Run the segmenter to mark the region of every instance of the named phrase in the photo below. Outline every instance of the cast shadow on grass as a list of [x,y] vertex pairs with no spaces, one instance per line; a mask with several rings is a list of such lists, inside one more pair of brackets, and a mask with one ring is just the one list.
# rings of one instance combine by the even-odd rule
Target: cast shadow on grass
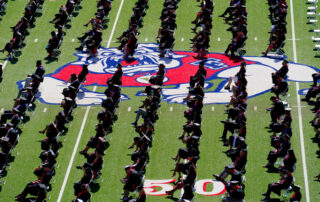
[[49,64],[53,62],[57,62],[58,60],[58,58],[54,57],[46,57],[45,60],[46,60],[46,64]]
[[176,202],[176,201],[180,200],[179,199],[173,196],[168,196],[165,198]]
[[104,30],[108,28],[108,25],[104,24],[102,28]]
[[90,192],[95,193],[98,191],[99,191],[100,187],[100,184],[95,182],[91,182],[93,183],[90,183]]
[[9,60],[11,64],[15,64],[19,61],[17,57],[14,57],[10,59]]
[[61,136],[65,136],[68,132],[69,129],[66,127],[63,129],[63,132],[61,132]]
[[36,106],[33,102],[29,108],[28,106],[28,111],[30,112],[35,111],[36,107]]
[[30,116],[25,116],[22,121],[22,123],[26,123],[26,122],[30,121]]
[[77,17],[79,14],[79,12],[73,12],[72,15],[73,17]]
[[81,5],[77,5],[76,7],[75,5],[75,10],[78,11],[82,9],[82,6]]
[[66,24],[65,27],[67,29],[71,29],[72,27],[72,25],[70,24]]

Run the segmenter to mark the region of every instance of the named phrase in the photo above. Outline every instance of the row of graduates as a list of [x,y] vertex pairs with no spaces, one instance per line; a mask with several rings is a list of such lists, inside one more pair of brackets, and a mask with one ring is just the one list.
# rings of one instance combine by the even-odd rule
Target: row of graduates
[[286,60],[284,60],[280,69],[276,72],[272,73],[272,80],[274,85],[271,90],[276,96],[272,96],[270,100],[273,106],[266,110],[270,112],[271,120],[269,127],[272,134],[270,137],[270,143],[273,148],[274,149],[268,153],[267,159],[268,163],[263,167],[268,169],[268,172],[275,172],[280,174],[280,179],[277,181],[269,184],[266,192],[262,195],[266,197],[261,201],[272,201],[270,196],[272,192],[280,196],[282,189],[285,194],[293,191],[294,193],[290,199],[290,201],[300,201],[302,197],[300,190],[301,187],[297,185],[294,185],[294,179],[293,174],[295,170],[297,160],[294,151],[291,147],[291,139],[293,134],[292,132],[291,125],[292,121],[291,110],[287,102],[287,96],[286,94],[287,90],[280,93],[280,94],[276,91],[279,81],[283,81],[287,78],[287,74],[289,70],[288,63]]
[[[105,91],[106,99],[102,103],[103,110],[97,114],[97,118],[98,122],[95,127],[96,134],[90,138],[86,145],[84,149],[79,152],[86,158],[86,162],[83,165],[75,167],[78,169],[83,170],[83,175],[80,180],[74,183],[74,194],[76,197],[73,201],[77,202],[84,201],[89,201],[91,197],[90,189],[96,182],[97,184],[99,179],[101,181],[103,180],[98,178],[101,176],[101,171],[103,167],[105,150],[108,148],[109,144],[107,141],[107,135],[111,133],[113,124],[117,119],[116,108],[118,108],[121,96],[121,89],[122,67],[120,63],[117,66],[117,70],[112,77],[109,78],[107,83],[108,87]],[[88,152],[93,149],[93,152]]]
[[59,48],[63,40],[63,36],[66,34],[63,31],[64,26],[66,25],[70,16],[74,10],[75,6],[80,4],[81,0],[77,0],[76,2],[73,0],[67,0],[66,4],[61,5],[60,10],[59,8],[59,13],[55,14],[55,15],[54,19],[50,21],[50,23],[54,23],[56,28],[57,28],[57,32],[53,31],[51,33],[51,39],[50,37],[47,47],[46,45],[46,49],[48,53],[48,58],[53,57],[56,55],[56,51],[54,51],[54,50]]
[[26,111],[31,109],[34,104],[36,98],[35,96],[37,93],[45,71],[40,61],[37,62],[37,67],[34,73],[29,75],[30,79],[28,83],[19,91],[18,95],[14,100],[13,106],[11,110],[5,110],[1,116],[0,123],[0,145],[1,149],[0,156],[0,177],[3,177],[4,174],[13,150],[18,143],[21,132],[22,132],[19,126],[22,122],[26,122],[28,119],[26,115]]
[[[146,170],[146,166],[149,161],[149,150],[152,146],[153,141],[154,137],[154,127],[159,117],[157,112],[160,107],[161,97],[161,86],[163,83],[165,72],[165,67],[163,64],[159,64],[159,69],[156,75],[152,76],[149,81],[150,85],[146,87],[143,93],[147,96],[144,100],[142,105],[135,111],[136,115],[136,120],[131,124],[134,126],[135,130],[138,135],[133,138],[133,142],[128,149],[135,149],[131,156],[132,163],[126,166],[125,167],[126,176],[120,180],[124,184],[123,191],[123,196],[120,200],[127,201],[146,202],[146,195],[143,188],[143,183],[144,177]],[[139,194],[135,200],[132,196],[129,196],[131,192],[138,192]],[[141,116],[143,120],[141,124],[138,124]]]
[[5,50],[8,54],[6,55],[11,57],[9,58],[13,58],[15,51],[22,47],[22,44],[25,38],[29,33],[28,34],[28,29],[32,27],[34,25],[35,17],[37,17],[37,13],[41,8],[44,2],[44,0],[30,0],[27,4],[24,10],[23,16],[21,18],[15,26],[11,27],[13,34],[13,36],[11,40],[7,43],[6,44],[4,48],[0,50],[0,52],[5,52]]
[[286,19],[288,6],[286,0],[268,0],[267,3],[269,6],[269,12],[270,10],[269,18],[272,24],[271,28],[269,32],[270,35],[269,40],[269,44],[265,52],[261,52],[265,57],[271,51],[275,51],[280,54],[281,54],[285,53],[280,49],[284,47],[286,38],[287,28],[286,29],[287,24]]
[[[320,85],[318,85],[318,79],[320,79],[320,71],[317,72],[313,74],[312,73],[313,82],[312,86],[308,91],[304,99],[307,103],[314,106],[314,108],[310,110],[314,113],[314,116],[310,123],[314,130],[315,134],[316,135],[312,138],[313,142],[317,144],[319,149],[316,152],[318,156],[319,159],[320,155],[320,129],[319,131],[320,125],[320,95],[319,97],[320,89]],[[320,179],[320,174],[316,175],[318,176],[313,176],[319,181]],[[315,101],[314,101],[310,99],[315,98]]]
[[137,0],[133,9],[133,12],[129,20],[129,26],[127,30],[123,32],[121,36],[117,37],[117,39],[120,44],[118,47],[118,50],[122,50],[124,53],[124,58],[128,58],[129,56],[133,56],[134,52],[138,45],[137,43],[138,41],[137,37],[138,33],[138,29],[142,27],[143,19],[144,16],[147,8],[148,8],[148,0]]
[[[192,45],[191,47],[192,51],[198,53],[195,57],[195,58],[200,59],[204,59],[208,51],[206,50],[209,48],[210,38],[212,26],[212,16],[214,7],[214,3],[213,0],[203,0],[201,4],[201,9],[197,14],[195,20],[191,22],[196,25],[192,29],[192,31],[196,34],[191,40]],[[200,29],[197,33],[197,30],[200,26]]]
[[174,34],[177,27],[176,20],[176,11],[178,7],[180,0],[165,0],[163,5],[163,9],[161,13],[160,19],[161,21],[161,25],[158,31],[158,34],[156,38],[159,45],[159,50],[160,54],[159,55],[160,57],[164,57],[168,50],[171,51],[175,43],[175,39]]
[[[229,148],[225,153],[231,159],[231,163],[225,166],[223,170],[220,174],[214,174],[215,179],[225,184],[226,190],[227,192],[222,201],[244,201],[245,193],[245,187],[244,182],[245,178],[247,158],[246,130],[247,119],[245,113],[247,109],[247,91],[246,68],[246,64],[243,60],[240,64],[240,68],[234,77],[230,77],[224,89],[231,91],[232,93],[230,101],[226,106],[225,114],[227,114],[227,119],[221,122],[224,126],[223,132],[221,138],[224,145]],[[228,131],[233,135],[227,137]],[[226,179],[230,175],[230,179]]]
[[8,0],[0,0],[0,15],[4,15],[5,13]]
[[200,152],[199,147],[202,134],[201,126],[202,120],[202,113],[204,94],[203,88],[205,79],[207,74],[205,68],[205,62],[201,61],[199,64],[199,69],[194,75],[190,77],[189,88],[189,93],[185,99],[188,109],[184,112],[184,116],[186,119],[186,123],[183,127],[182,135],[177,138],[187,146],[184,148],[179,148],[176,156],[172,158],[175,162],[175,167],[173,173],[171,177],[175,177],[178,172],[178,176],[176,184],[173,190],[167,191],[168,196],[173,196],[176,191],[183,188],[183,193],[178,201],[192,201],[194,197],[193,189],[198,175],[197,170],[197,163],[200,158]]
[[83,51],[84,47],[88,48],[87,49],[87,52],[89,52],[89,57],[94,57],[97,53],[98,47],[99,49],[102,41],[102,30],[104,27],[105,22],[106,24],[106,19],[111,9],[112,4],[111,0],[99,0],[97,3],[97,12],[95,13],[95,17],[91,18],[84,26],[88,27],[87,26],[91,23],[91,29],[84,33],[83,37],[78,37],[78,39],[81,43],[81,45],[75,50]]
[[247,15],[246,4],[246,0],[230,0],[230,4],[228,8],[218,17],[223,17],[226,23],[230,25],[230,27],[226,30],[231,32],[232,34],[232,40],[225,51],[226,56],[227,55],[231,52],[231,57],[234,57],[236,53],[240,56],[242,56],[245,52],[243,49],[245,45],[245,43],[248,37],[247,36]]
[[72,74],[69,80],[70,84],[63,91],[64,98],[61,102],[62,110],[56,115],[54,120],[46,126],[43,130],[38,132],[46,136],[41,142],[41,147],[42,151],[39,157],[41,161],[41,165],[35,168],[33,172],[37,178],[36,180],[31,182],[27,184],[22,192],[16,196],[15,201],[27,201],[31,200],[38,201],[44,201],[47,197],[47,193],[51,188],[51,183],[55,183],[54,182],[53,178],[55,174],[55,169],[57,162],[57,158],[59,154],[59,149],[62,145],[62,142],[58,139],[67,133],[66,124],[72,120],[72,110],[76,105],[76,100],[77,94],[82,83],[85,82],[86,76],[88,74],[88,70],[87,65],[83,65],[82,70],[78,75]]
[[75,6],[79,6],[81,2],[81,0],[67,0],[66,4],[61,5],[61,6],[58,13],[56,14],[55,15],[54,19],[53,19],[48,22],[55,24],[55,27],[58,28],[62,28],[67,24],[68,20],[73,12],[75,8]]

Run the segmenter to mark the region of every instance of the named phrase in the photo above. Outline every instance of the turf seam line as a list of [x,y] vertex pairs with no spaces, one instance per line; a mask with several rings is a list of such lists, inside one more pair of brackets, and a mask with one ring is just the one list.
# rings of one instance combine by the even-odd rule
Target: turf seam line
[[[300,137],[301,149],[302,161],[304,178],[305,190],[306,198],[306,202],[310,202],[309,193],[308,177],[307,172],[306,158],[305,156],[304,137],[303,132],[302,119],[300,97],[299,92],[298,94],[299,88],[299,84],[297,81],[296,83],[297,103],[298,107],[298,111],[299,127]],[[297,63],[297,54],[296,49],[295,32],[294,17],[293,4],[293,0],[290,0],[290,12],[291,16],[292,36],[292,42],[293,50],[294,62]]]
[[[86,110],[82,124],[79,132],[75,146],[70,160],[66,174],[64,178],[63,184],[61,188],[57,202],[61,202],[61,198],[62,198],[65,187],[67,183],[70,172],[74,159],[76,152],[78,148],[83,131],[87,118],[88,115],[91,107],[89,105]],[[124,0],[121,0],[121,1],[117,14],[116,18],[114,22],[113,26],[109,39],[107,46],[108,49],[110,46],[113,35],[121,12]],[[95,92],[97,87],[98,86],[94,86],[93,92]]]

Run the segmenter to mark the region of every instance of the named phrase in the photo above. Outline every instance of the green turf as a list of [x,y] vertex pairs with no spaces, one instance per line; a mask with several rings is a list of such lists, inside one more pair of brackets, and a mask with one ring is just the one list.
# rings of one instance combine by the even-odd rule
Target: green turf
[[[43,6],[42,15],[36,19],[35,27],[29,30],[30,34],[24,39],[25,46],[22,50],[22,55],[14,61],[9,61],[4,71],[4,79],[0,87],[0,107],[7,109],[12,107],[13,99],[17,92],[16,82],[24,79],[27,74],[33,72],[36,60],[40,59],[44,60],[47,73],[51,73],[64,64],[77,60],[74,49],[80,45],[75,39],[88,29],[83,26],[94,14],[96,10],[96,1],[84,1],[78,15],[71,18],[70,27],[65,29],[66,35],[60,49],[61,53],[57,61],[48,61],[43,59],[47,56],[45,49],[54,25],[48,23],[66,0],[47,0]],[[119,179],[125,176],[123,167],[130,163],[130,156],[131,150],[127,150],[136,134],[130,124],[134,119],[135,115],[133,111],[138,108],[144,98],[134,95],[143,88],[123,88],[122,92],[132,99],[121,103],[117,111],[118,119],[113,127],[113,131],[108,137],[110,145],[106,152],[104,166],[102,173],[103,181],[91,191],[92,195],[92,201],[118,201],[121,196],[123,186]],[[60,106],[46,105],[36,100],[36,107],[34,111],[26,113],[31,120],[22,125],[22,134],[19,143],[15,149],[14,159],[5,177],[6,184],[1,186],[0,201],[13,201],[15,195],[21,192],[27,183],[36,179],[33,173],[33,169],[40,165],[40,141],[45,136],[37,133],[53,120],[54,116],[60,111]],[[272,95],[268,93],[249,100],[247,116],[248,120],[248,131],[247,135],[248,149],[248,160],[246,178],[246,201],[253,202],[258,201],[262,198],[261,193],[266,191],[268,183],[278,180],[280,175],[268,173],[262,167],[266,162],[267,153],[271,150],[269,134],[264,127],[269,124],[270,116],[264,110],[271,105],[268,98]],[[177,104],[168,104],[163,102],[160,109],[159,118],[155,127],[154,141],[146,174],[146,179],[171,179],[171,170],[175,167],[172,158],[183,144],[176,138],[182,133],[182,126],[185,122],[183,115],[186,106]],[[201,158],[198,164],[198,180],[212,178],[212,173],[219,173],[230,161],[222,151],[227,150],[218,139],[224,129],[219,121],[225,119],[224,105],[215,105],[215,110],[211,112],[211,105],[203,107],[203,135],[200,146]],[[247,55],[260,56],[262,51],[266,50],[270,22],[268,18],[268,6],[261,0],[247,1],[248,19],[248,26]],[[49,193],[50,201],[57,200],[68,165],[83,119],[86,108],[79,106],[73,112],[74,120],[67,125],[68,129],[66,136],[62,138],[63,148],[59,151],[58,164],[55,176],[56,180]],[[297,52],[297,59],[299,63],[315,66],[319,65],[319,58],[314,58],[313,45],[311,38],[314,34],[308,31],[310,27],[307,22],[305,1],[294,0],[294,11]],[[314,115],[310,112],[311,107],[302,101],[302,115],[310,195],[311,201],[320,201],[319,182],[314,181],[312,177],[319,173],[320,162],[315,153],[318,148],[311,139],[314,135],[313,129],[308,123]],[[190,50],[189,39],[193,37],[191,21],[195,18],[199,3],[194,0],[181,0],[177,12],[177,25],[175,50]],[[84,164],[85,159],[77,152],[84,148],[90,136],[94,135],[94,127],[97,122],[96,115],[102,108],[98,106],[92,106],[89,113],[63,196],[62,201],[69,201],[74,198],[73,191],[73,183],[81,178],[82,172],[74,167]],[[218,15],[222,13],[228,4],[228,1],[216,1],[211,39],[210,52],[223,52],[231,39],[231,33],[225,31],[228,27]],[[162,8],[163,0],[149,0],[149,6],[139,36],[139,43],[154,42],[160,25],[159,19]],[[1,49],[11,38],[10,27],[15,25],[22,14],[24,8],[28,1],[24,0],[9,0],[6,14],[0,18],[0,45]],[[289,102],[293,109],[292,113],[294,117],[292,145],[296,153],[298,160],[295,176],[295,183],[304,187],[304,180],[301,157],[296,90],[296,84],[291,81]],[[115,40],[128,26],[128,20],[135,2],[134,0],[125,0],[110,48],[118,46]],[[108,27],[103,31],[103,47],[107,45],[121,0],[114,0],[109,17]],[[293,62],[292,40],[290,10],[287,17],[288,30],[285,50],[289,60]],[[195,201],[221,201],[221,196],[209,197],[198,195]],[[148,196],[147,201],[172,201],[163,197],[156,197]],[[310,83],[300,83],[300,89],[309,87]],[[106,87],[98,87],[97,92],[102,92]],[[4,60],[6,55],[2,54],[0,58]],[[303,201],[306,201],[303,187]],[[179,197],[181,193],[177,192],[174,196]],[[132,111],[127,112],[130,106]],[[256,112],[253,106],[257,106]],[[42,111],[47,108],[46,112]]]

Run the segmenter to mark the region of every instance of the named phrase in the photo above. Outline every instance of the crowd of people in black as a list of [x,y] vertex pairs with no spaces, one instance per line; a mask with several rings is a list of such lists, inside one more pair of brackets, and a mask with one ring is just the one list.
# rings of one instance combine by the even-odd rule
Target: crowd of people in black
[[187,200],[192,201],[194,197],[193,191],[197,176],[197,162],[200,158],[200,152],[199,147],[202,134],[201,126],[202,120],[202,113],[204,94],[203,88],[204,84],[204,80],[206,77],[206,70],[204,66],[204,62],[202,60],[199,65],[199,68],[195,75],[191,76],[189,84],[190,86],[188,96],[184,99],[187,103],[188,109],[184,112],[184,116],[186,119],[186,123],[183,127],[182,135],[178,137],[186,146],[185,148],[179,148],[177,154],[172,158],[176,163],[173,173],[171,177],[175,177],[178,172],[178,176],[176,184],[173,190],[167,191],[168,196],[173,196],[175,192],[180,189],[183,189],[184,191],[179,201],[183,201]]
[[91,25],[91,29],[84,33],[83,37],[78,37],[78,40],[81,41],[81,45],[75,50],[83,51],[84,46],[85,47],[87,48],[87,52],[89,52],[89,58],[94,57],[97,53],[98,48],[100,48],[102,40],[102,30],[104,27],[104,25],[111,9],[112,4],[111,0],[99,0],[97,3],[97,12],[95,13],[95,17],[91,18],[84,26],[88,27],[89,23]]
[[[143,93],[147,95],[139,109],[135,111],[136,115],[136,119],[132,124],[135,128],[138,135],[133,138],[133,144],[127,149],[134,149],[134,151],[131,155],[132,164],[125,166],[125,170],[126,176],[120,181],[124,184],[123,191],[123,196],[121,200],[126,201],[132,200],[132,197],[129,198],[130,192],[138,192],[139,194],[136,200],[133,201],[140,202],[146,202],[146,195],[144,191],[143,184],[144,177],[146,170],[146,166],[149,161],[149,150],[152,146],[153,137],[155,124],[159,117],[157,112],[160,107],[161,97],[161,87],[163,84],[163,80],[166,72],[164,64],[159,64],[158,72],[149,79],[150,85],[146,87]],[[144,120],[139,124],[140,117]]]
[[267,4],[269,5],[269,10],[270,12],[269,17],[272,25],[270,31],[269,44],[265,52],[261,52],[265,57],[270,51],[274,51],[278,54],[282,55],[285,52],[281,49],[284,47],[286,38],[287,28],[286,29],[287,24],[286,19],[288,6],[286,0],[268,0]]
[[[119,63],[117,66],[117,70],[112,77],[107,80],[108,87],[105,91],[106,99],[102,103],[103,110],[98,113],[97,118],[98,122],[95,127],[96,134],[90,138],[85,148],[79,152],[86,158],[86,162],[81,166],[75,167],[78,169],[83,170],[83,175],[80,180],[74,183],[74,194],[76,197],[73,201],[77,202],[84,201],[89,201],[91,197],[90,189],[98,180],[102,181],[100,177],[103,166],[104,161],[103,157],[107,148],[108,148],[109,144],[107,140],[107,135],[111,133],[113,124],[117,119],[116,110],[119,106],[119,104],[121,97],[121,86],[122,82],[121,80],[123,72],[122,71],[122,65]],[[89,152],[90,148],[95,150],[93,152]]]
[[13,36],[11,40],[7,43],[6,44],[4,48],[0,50],[0,52],[5,52],[5,50],[8,54],[6,55],[12,59],[15,55],[15,54],[22,46],[24,40],[27,35],[29,34],[28,29],[32,27],[34,25],[35,19],[37,16],[37,11],[38,13],[41,9],[44,2],[44,0],[30,0],[26,6],[24,10],[24,14],[15,26],[11,27],[13,34]]
[[58,28],[62,28],[67,24],[68,20],[71,16],[75,8],[75,6],[80,4],[81,2],[81,0],[67,0],[66,4],[61,5],[60,10],[59,8],[59,13],[55,14],[55,15],[54,19],[50,20],[50,24],[51,23],[55,24],[55,27]]
[[53,31],[51,33],[51,37],[48,42],[48,44],[46,47],[46,51],[48,52],[48,56],[46,57],[50,58],[55,57],[59,52],[56,50],[59,49],[64,37],[65,33],[64,31],[63,33],[63,29],[68,22],[68,21],[72,14],[75,8],[79,9],[80,7],[81,0],[67,0],[66,4],[60,6],[59,13],[55,14],[55,18],[49,22],[55,24],[55,28],[57,28],[57,32]]
[[[304,99],[306,101],[310,104],[314,104],[314,108],[312,110],[313,113],[315,113],[314,117],[310,122],[310,123],[314,130],[315,134],[316,135],[312,138],[313,140],[313,142],[317,144],[319,148],[316,152],[318,156],[319,159],[320,157],[320,129],[319,131],[320,125],[320,97],[318,96],[320,92],[320,85],[318,85],[318,81],[320,78],[320,71],[319,71],[316,73],[312,74],[313,82],[312,86],[308,91]],[[320,181],[320,174],[316,175],[318,176],[315,176],[313,177],[319,181]],[[310,99],[315,98],[316,98],[314,102]]]
[[47,198],[47,193],[51,188],[51,183],[55,183],[53,179],[55,174],[56,160],[59,154],[59,149],[62,145],[62,143],[59,139],[67,132],[66,124],[72,120],[72,110],[76,105],[76,98],[81,84],[85,82],[86,76],[88,74],[88,70],[87,65],[84,64],[82,67],[82,71],[78,75],[74,74],[70,75],[69,84],[67,88],[63,89],[64,98],[61,102],[62,109],[55,117],[54,121],[45,126],[43,130],[39,131],[40,134],[45,134],[46,137],[41,141],[41,147],[42,151],[39,157],[41,161],[41,165],[35,168],[34,173],[37,179],[27,184],[24,189],[20,194],[16,196],[15,201],[30,201],[30,195],[32,200],[39,201],[43,201]]
[[14,100],[13,108],[9,110],[5,110],[1,116],[0,123],[0,145],[1,149],[0,156],[0,175],[2,178],[5,174],[6,168],[9,164],[12,152],[13,152],[16,145],[18,144],[19,138],[22,133],[22,131],[19,126],[23,123],[27,122],[29,118],[26,114],[27,110],[31,111],[34,106],[34,102],[36,99],[36,95],[43,78],[45,71],[44,67],[42,66],[41,61],[37,61],[36,65],[36,69],[34,73],[28,75],[23,88],[19,91],[18,96]]
[[[206,55],[208,52],[207,50],[210,46],[210,38],[212,26],[212,17],[214,6],[213,0],[203,0],[201,4],[202,8],[201,9],[197,14],[195,20],[191,22],[196,25],[192,29],[192,30],[196,35],[191,39],[190,39],[192,44],[191,48],[193,52],[196,52],[197,54],[194,58],[200,59],[204,59]],[[199,28],[201,29],[197,32],[198,27]]]
[[271,124],[269,125],[270,131],[272,134],[270,137],[273,150],[268,153],[267,159],[268,163],[263,167],[268,169],[268,172],[279,172],[281,178],[277,181],[269,184],[266,192],[262,195],[266,197],[261,201],[271,201],[271,196],[270,196],[272,192],[278,195],[283,191],[282,197],[287,197],[288,193],[293,191],[294,193],[290,199],[290,201],[300,201],[302,196],[300,190],[301,187],[297,185],[294,185],[294,179],[293,174],[295,170],[297,160],[294,151],[291,147],[291,139],[293,134],[291,126],[292,121],[291,110],[287,102],[287,98],[286,94],[288,89],[279,93],[279,92],[274,89],[278,89],[279,82],[285,82],[289,70],[288,65],[288,61],[284,60],[280,69],[271,75],[272,77],[272,81],[274,85],[271,90],[276,96],[271,96],[270,100],[273,106],[267,109],[268,112],[270,112],[271,120]]
[[157,43],[159,44],[159,57],[163,57],[172,50],[175,43],[175,39],[174,34],[177,27],[176,22],[176,12],[180,0],[165,0],[163,7],[164,7],[161,13],[160,19],[161,21],[161,25],[158,31],[158,35],[157,35],[156,39],[158,39]]
[[[246,173],[247,153],[246,134],[247,130],[246,127],[247,119],[245,113],[247,109],[247,91],[246,68],[246,64],[243,60],[240,64],[240,69],[234,77],[230,77],[226,86],[225,85],[225,89],[232,90],[232,95],[229,104],[226,105],[227,109],[226,108],[227,119],[220,122],[224,124],[224,129],[221,138],[224,145],[229,148],[225,153],[231,159],[231,163],[225,166],[222,172],[218,175],[214,174],[215,179],[224,183],[225,184],[227,193],[223,199],[223,201],[244,201],[245,193],[244,191],[245,187],[244,183],[245,179],[244,173]],[[227,135],[229,131],[232,135],[228,137]],[[226,178],[230,175],[231,177],[228,181]],[[234,83],[232,86],[232,80]]]
[[227,31],[231,31],[232,35],[232,40],[225,51],[225,54],[228,55],[230,50],[231,53],[231,57],[234,57],[236,54],[242,57],[245,53],[244,47],[247,39],[247,19],[246,0],[230,0],[230,4],[228,8],[218,17],[223,17],[224,19],[230,26],[227,30]]
[[138,41],[137,37],[138,35],[138,29],[142,27],[143,19],[144,16],[147,8],[148,8],[148,0],[139,0],[135,3],[135,7],[133,8],[133,12],[129,20],[129,26],[127,30],[122,33],[122,35],[117,38],[120,44],[118,47],[118,49],[123,51],[124,53],[124,58],[128,58],[129,56],[133,56],[134,52],[138,45],[137,43]]

